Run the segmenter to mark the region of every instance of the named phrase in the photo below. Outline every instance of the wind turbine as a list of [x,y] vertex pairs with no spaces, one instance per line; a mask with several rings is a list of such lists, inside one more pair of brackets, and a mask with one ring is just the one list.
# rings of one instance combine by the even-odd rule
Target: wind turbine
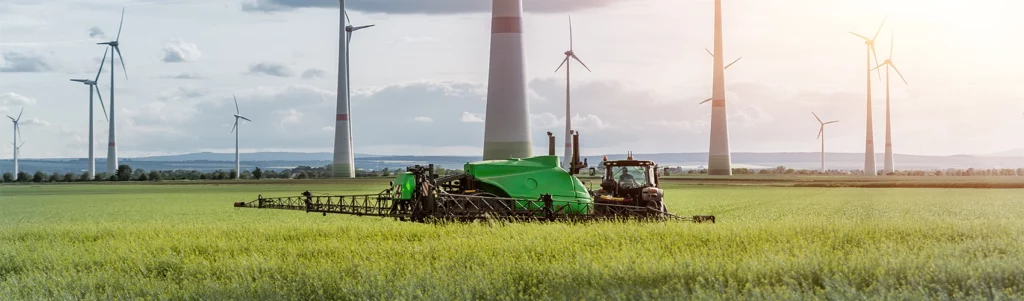
[[88,174],[90,180],[95,178],[94,134],[94,123],[93,118],[94,114],[93,103],[93,96],[94,92],[98,96],[105,119],[109,122],[100,91],[96,87],[99,78],[102,71],[106,56],[109,49],[105,49],[104,55],[96,75],[95,79],[91,80],[87,79],[70,79],[74,82],[79,82],[89,86],[90,93],[89,96],[89,147],[88,154],[89,158],[88,167]]
[[826,125],[839,122],[836,120],[827,122],[823,122],[813,111],[812,113],[820,125],[819,131],[817,139],[821,141],[821,172],[825,173],[825,148],[824,129]]
[[128,79],[127,76],[125,64],[119,48],[119,39],[123,24],[124,10],[123,8],[117,34],[114,41],[96,43],[99,45],[107,45],[113,50],[109,52],[111,57],[110,88],[110,98],[111,106],[108,121],[109,125],[108,138],[108,146],[107,169],[108,174],[114,174],[118,167],[117,150],[116,146],[115,109],[115,80],[116,68],[114,54],[116,53],[121,62],[126,80]]
[[235,105],[236,109],[236,114],[234,114],[235,120],[234,125],[231,131],[235,133],[235,145],[236,143],[235,162],[235,179],[239,179],[241,171],[240,169],[239,150],[239,118],[247,121],[252,122],[251,120],[245,117],[240,115],[239,106],[238,108],[237,98],[233,95]]
[[351,113],[350,102],[349,46],[353,32],[374,26],[375,25],[357,26],[348,25],[349,18],[345,6],[345,0],[339,0],[340,6],[340,30],[339,44],[338,85],[334,150],[332,169],[335,177],[351,178],[355,176],[354,159],[350,114]]
[[[723,70],[727,70],[728,68],[736,63],[743,58],[739,56],[739,58],[724,66]],[[702,104],[709,102],[714,98],[710,97],[697,104],[699,105]],[[705,48],[705,49],[714,59],[714,55],[709,49]]]
[[889,71],[890,67],[899,75],[906,85],[909,85],[892,60],[893,54],[894,34],[894,30],[891,35],[890,52],[889,57],[884,62],[877,66],[872,70],[877,69],[883,66],[886,66],[886,123],[884,169],[884,173],[887,174],[894,173],[894,155],[892,150],[890,109],[890,76]]
[[[867,79],[866,134],[866,140],[865,161],[864,174],[873,176],[877,174],[875,167],[874,154],[872,113],[871,100],[871,80],[870,73],[874,66],[871,62],[871,57],[874,56],[877,63],[878,61],[874,43],[882,29],[887,18],[885,17],[874,36],[870,39],[862,35],[851,32],[850,33],[864,40],[867,48]],[[880,81],[881,78],[880,71],[878,71]]]
[[568,170],[572,168],[571,163],[571,158],[573,157],[571,136],[572,131],[571,126],[570,92],[570,71],[571,59],[580,63],[589,72],[593,72],[575,55],[573,48],[573,39],[571,17],[569,15],[569,50],[564,52],[565,57],[555,72],[557,72],[564,66],[566,70],[566,124],[565,128],[566,132],[565,145],[565,149],[562,166]]
[[23,108],[19,113],[17,118],[12,117],[8,115],[7,117],[12,121],[13,125],[14,139],[12,143],[14,147],[13,157],[14,167],[14,180],[18,180],[19,167],[19,163],[18,159],[19,151],[20,147],[25,143],[23,141],[21,145],[18,145],[18,136],[20,133],[20,127],[19,123],[23,112]]

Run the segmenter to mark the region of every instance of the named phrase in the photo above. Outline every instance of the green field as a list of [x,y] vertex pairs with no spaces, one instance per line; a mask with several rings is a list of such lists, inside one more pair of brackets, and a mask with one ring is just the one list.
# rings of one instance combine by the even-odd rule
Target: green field
[[139,299],[232,300],[573,299],[599,300],[674,299],[757,299],[780,300],[837,299],[908,299],[991,300],[1024,298],[1024,189],[850,188],[696,185],[694,181],[667,182],[668,210],[681,215],[715,214],[718,224],[665,223],[513,224],[424,225],[368,217],[311,215],[302,212],[231,208],[232,202],[263,196],[295,195],[304,190],[327,193],[372,193],[387,185],[385,179],[339,182],[271,182],[259,184],[197,185],[0,185],[0,300],[112,300]]

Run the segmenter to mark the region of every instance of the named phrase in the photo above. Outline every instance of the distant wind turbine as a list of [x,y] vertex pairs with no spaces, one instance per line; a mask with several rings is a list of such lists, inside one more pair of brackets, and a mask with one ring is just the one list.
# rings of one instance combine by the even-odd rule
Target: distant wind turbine
[[886,65],[886,123],[884,169],[884,173],[887,175],[894,172],[894,156],[892,148],[891,131],[891,122],[890,113],[891,109],[890,104],[890,75],[889,73],[890,67],[897,73],[906,85],[909,85],[892,60],[893,55],[894,33],[893,31],[891,38],[889,58],[871,70],[874,70]]
[[825,172],[825,146],[824,129],[826,125],[839,122],[836,120],[827,122],[823,122],[816,114],[817,113],[812,112],[812,113],[820,125],[819,132],[817,138],[819,140],[821,140],[821,172]]
[[119,48],[119,39],[123,24],[124,10],[123,8],[117,34],[115,40],[107,42],[96,43],[99,45],[107,45],[112,48],[110,52],[111,60],[110,100],[111,104],[109,118],[108,147],[107,170],[108,174],[115,174],[118,167],[117,150],[116,146],[115,109],[115,82],[116,68],[114,54],[116,53],[121,62],[123,70],[127,81],[127,76],[125,64]]
[[[859,34],[851,32],[850,33],[864,40],[867,48],[867,66],[866,64],[867,78],[866,133],[866,139],[865,162],[864,171],[865,175],[876,175],[874,150],[873,139],[873,131],[871,99],[871,79],[870,75],[873,65],[871,61],[873,55],[877,63],[878,61],[874,43],[886,21],[887,17],[884,18],[876,33],[871,39]],[[878,71],[880,81],[881,78],[880,71]]]
[[239,119],[245,120],[251,122],[251,120],[245,117],[240,115],[240,112],[237,101],[237,99],[233,94],[233,97],[236,109],[236,114],[234,114],[235,120],[234,125],[231,131],[235,133],[235,144],[236,148],[235,157],[235,168],[235,179],[239,179],[241,172],[240,168],[239,149]]
[[105,51],[95,78],[91,80],[87,79],[71,79],[71,81],[83,83],[88,86],[90,91],[89,98],[89,145],[88,154],[89,158],[88,167],[89,180],[95,179],[95,166],[94,143],[94,123],[93,118],[94,114],[93,97],[94,92],[99,99],[105,119],[109,122],[100,91],[96,87],[99,78],[102,71],[106,56],[109,49],[105,49]]
[[572,131],[571,124],[570,90],[570,70],[571,60],[575,60],[581,64],[588,72],[592,72],[587,65],[578,58],[574,52],[573,47],[573,39],[571,17],[569,15],[569,50],[564,52],[565,57],[555,72],[557,72],[564,66],[566,70],[566,124],[565,129],[566,133],[565,144],[565,149],[562,166],[568,170],[572,168],[571,163],[571,158],[573,157],[571,136]]
[[[736,63],[742,59],[742,57],[740,57],[725,66],[724,66],[723,70],[727,70],[728,68]],[[697,104],[700,105],[709,102],[714,98],[710,97]],[[709,49],[705,48],[705,49],[714,59],[714,55]]]
[[12,121],[13,125],[13,141],[12,145],[14,146],[13,158],[14,162],[14,180],[18,180],[19,166],[19,160],[18,162],[19,155],[19,151],[24,142],[22,142],[20,146],[18,143],[18,137],[20,133],[20,120],[22,116],[24,109],[22,109],[19,113],[17,118],[8,115],[7,117]]

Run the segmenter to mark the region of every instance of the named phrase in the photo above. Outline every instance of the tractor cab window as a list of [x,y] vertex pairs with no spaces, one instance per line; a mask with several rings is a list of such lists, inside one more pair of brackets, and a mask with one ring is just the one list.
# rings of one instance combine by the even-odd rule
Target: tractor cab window
[[612,171],[612,179],[619,183],[620,188],[640,188],[648,185],[647,177],[648,173],[647,169],[645,167],[637,166],[623,166],[621,167],[615,167]]

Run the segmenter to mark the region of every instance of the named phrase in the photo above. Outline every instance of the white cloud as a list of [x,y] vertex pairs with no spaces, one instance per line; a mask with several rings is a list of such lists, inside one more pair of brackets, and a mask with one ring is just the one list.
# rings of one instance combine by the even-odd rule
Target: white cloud
[[47,127],[51,125],[51,123],[41,119],[34,117],[26,117],[28,118],[23,118],[20,123],[21,125],[38,126]]
[[466,112],[462,112],[461,116],[460,121],[466,123],[483,123],[484,119],[483,114],[477,114]]
[[414,121],[421,122],[433,122],[434,120],[432,118],[424,116],[419,116],[414,118]]
[[12,92],[8,92],[0,95],[0,105],[9,106],[20,106],[33,105],[37,102],[35,99]]
[[172,40],[165,44],[163,62],[172,63],[189,62],[198,60],[202,55],[202,54],[194,43],[188,43],[179,39],[177,40]]

